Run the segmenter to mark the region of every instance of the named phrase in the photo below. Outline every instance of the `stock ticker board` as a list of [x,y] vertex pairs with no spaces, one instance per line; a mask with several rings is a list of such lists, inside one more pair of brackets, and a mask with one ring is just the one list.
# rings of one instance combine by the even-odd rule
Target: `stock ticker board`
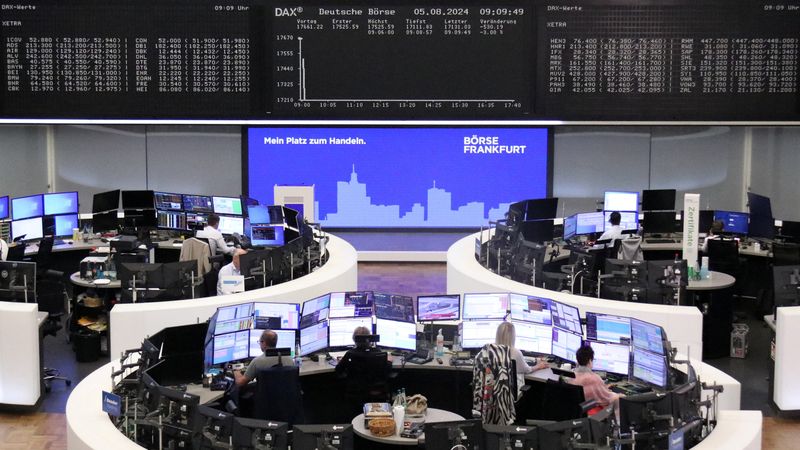
[[559,1],[531,0],[489,1],[279,2],[263,0],[208,1],[204,0],[140,1],[47,1],[0,2],[0,90],[0,118],[262,119],[395,119],[698,120],[800,120],[798,59],[800,55],[800,0],[680,1]]

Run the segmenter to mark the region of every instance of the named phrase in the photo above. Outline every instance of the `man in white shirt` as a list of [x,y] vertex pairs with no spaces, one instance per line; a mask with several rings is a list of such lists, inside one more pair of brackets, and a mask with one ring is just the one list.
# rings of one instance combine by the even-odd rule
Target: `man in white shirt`
[[206,227],[202,230],[196,233],[196,238],[204,238],[208,240],[210,249],[212,256],[219,254],[223,254],[228,255],[234,252],[234,247],[228,247],[221,232],[218,229],[220,218],[218,215],[212,213],[208,217],[208,222]]
[[621,213],[615,211],[610,214],[609,218],[609,222],[611,225],[611,227],[606,229],[604,233],[598,238],[598,241],[611,239],[611,245],[613,245],[615,240],[623,238],[622,237],[623,228],[620,224],[621,220]]
[[219,272],[218,276],[217,291],[217,295],[224,295],[223,288],[223,277],[236,276],[241,276],[240,267],[240,255],[248,253],[243,249],[235,249],[232,260],[232,262],[222,267]]
[[724,230],[724,224],[722,221],[718,220],[713,222],[711,227],[701,247],[701,252],[705,255],[708,251],[708,244],[709,240],[715,240],[721,238],[721,234]]
[[0,239],[0,261],[4,261],[6,260],[9,249],[9,247],[7,243],[2,239]]

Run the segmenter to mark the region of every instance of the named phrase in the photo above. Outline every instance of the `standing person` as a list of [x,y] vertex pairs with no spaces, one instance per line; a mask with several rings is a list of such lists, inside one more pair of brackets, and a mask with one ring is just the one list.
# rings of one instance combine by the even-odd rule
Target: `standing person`
[[220,218],[217,214],[211,213],[208,217],[207,225],[201,230],[196,233],[196,238],[203,238],[208,240],[212,256],[219,254],[229,255],[234,253],[235,248],[231,247],[228,247],[222,234],[218,229]]

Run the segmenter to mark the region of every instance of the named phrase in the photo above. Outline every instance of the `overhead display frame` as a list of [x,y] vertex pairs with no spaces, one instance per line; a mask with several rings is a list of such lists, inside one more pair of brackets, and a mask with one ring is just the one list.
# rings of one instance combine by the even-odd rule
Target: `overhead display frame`
[[361,119],[607,121],[800,121],[800,36],[800,0],[768,1],[677,0],[666,2],[591,0],[444,0],[433,5],[420,1],[346,2],[242,0],[219,2],[188,0],[157,1],[33,0],[5,5],[0,14],[0,121],[39,119],[181,121],[357,120]]

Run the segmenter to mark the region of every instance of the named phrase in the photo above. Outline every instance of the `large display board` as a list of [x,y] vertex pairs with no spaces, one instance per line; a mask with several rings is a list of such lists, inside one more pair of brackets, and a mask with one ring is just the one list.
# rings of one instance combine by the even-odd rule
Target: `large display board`
[[599,120],[799,120],[800,0],[680,0],[658,1],[624,0],[472,0],[353,2],[238,0],[219,2],[204,0],[137,1],[109,0],[26,0],[4,2],[0,11],[0,118],[119,118],[276,119],[417,118],[421,119],[474,118]]
[[314,184],[317,216],[314,220],[326,227],[482,227],[492,220],[503,219],[510,203],[524,199],[545,197],[549,194],[551,164],[549,135],[547,128],[290,128],[253,128],[247,130],[247,172],[242,175],[247,180],[247,194],[265,203],[271,198],[274,185]]

